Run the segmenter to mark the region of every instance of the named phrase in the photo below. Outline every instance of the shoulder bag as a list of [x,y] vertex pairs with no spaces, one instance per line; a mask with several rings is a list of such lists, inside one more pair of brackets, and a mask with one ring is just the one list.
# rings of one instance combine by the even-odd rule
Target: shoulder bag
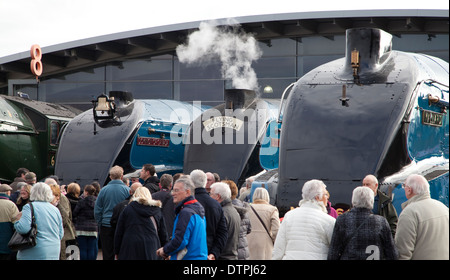
[[15,231],[10,240],[8,244],[9,249],[13,251],[16,251],[28,249],[33,247],[36,246],[36,242],[37,228],[35,221],[35,218],[33,206],[31,202],[30,201],[31,217],[32,215],[31,224],[31,228],[29,232],[25,234],[20,234],[19,232]]
[[269,236],[272,241],[273,244],[274,242],[274,241],[271,234],[270,233],[265,224],[258,214],[254,208],[250,205],[251,208],[261,223],[265,229]]

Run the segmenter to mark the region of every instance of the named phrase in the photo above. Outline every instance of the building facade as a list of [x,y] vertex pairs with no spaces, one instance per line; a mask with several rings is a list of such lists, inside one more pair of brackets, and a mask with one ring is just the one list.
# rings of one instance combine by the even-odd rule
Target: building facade
[[[0,94],[16,95],[21,92],[29,95],[33,99],[74,106],[84,110],[91,108],[91,101],[99,95],[111,91],[130,91],[136,99],[172,99],[184,101],[194,101],[199,100],[208,105],[216,105],[223,102],[224,89],[229,88],[229,81],[222,78],[220,61],[204,65],[188,66],[178,60],[175,49],[179,45],[185,43],[188,35],[198,29],[200,22],[194,22],[110,35],[43,48],[43,56],[44,72],[37,83],[29,70],[29,58],[20,55],[0,58]],[[287,86],[312,69],[324,63],[345,56],[345,30],[349,28],[362,27],[374,27],[382,29],[393,35],[393,49],[403,51],[428,54],[449,61],[448,10],[378,11],[359,11],[286,14],[244,17],[237,19],[244,31],[254,35],[263,53],[261,58],[252,64],[257,75],[261,97],[279,99]]]

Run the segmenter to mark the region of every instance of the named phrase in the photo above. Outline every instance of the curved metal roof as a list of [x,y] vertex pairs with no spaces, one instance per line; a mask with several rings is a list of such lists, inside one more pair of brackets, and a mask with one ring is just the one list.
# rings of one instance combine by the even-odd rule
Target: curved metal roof
[[[372,27],[382,29],[394,35],[407,34],[449,34],[449,10],[430,10],[406,9],[404,10],[367,10],[312,12],[286,13],[238,17],[236,19],[245,31],[253,33],[256,39],[262,41],[278,38],[297,38],[315,36],[322,36],[330,38],[336,35],[345,35],[345,29],[359,27]],[[188,35],[199,28],[200,21],[197,21],[128,31],[89,38],[55,45],[42,48],[44,69],[41,79],[48,76],[93,66],[112,61],[118,61],[135,57],[157,55],[167,53],[173,53],[178,45],[184,43]],[[0,87],[7,85],[9,79],[26,79],[33,78],[30,68],[30,55],[28,51],[0,58]],[[226,19],[218,19],[217,24],[226,24]]]

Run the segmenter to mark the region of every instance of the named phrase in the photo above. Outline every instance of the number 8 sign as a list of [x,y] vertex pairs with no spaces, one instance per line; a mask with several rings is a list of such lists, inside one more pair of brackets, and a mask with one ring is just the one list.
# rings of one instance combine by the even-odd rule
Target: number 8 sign
[[41,61],[42,55],[41,49],[39,45],[35,44],[36,45],[32,45],[30,52],[31,58],[32,59],[30,65],[31,71],[36,77],[36,79],[42,74],[43,70],[43,65]]

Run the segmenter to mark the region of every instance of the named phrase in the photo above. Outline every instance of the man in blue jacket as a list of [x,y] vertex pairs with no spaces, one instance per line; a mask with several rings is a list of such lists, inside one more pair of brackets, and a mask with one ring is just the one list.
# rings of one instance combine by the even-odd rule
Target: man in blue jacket
[[102,248],[103,260],[114,260],[114,232],[110,222],[114,207],[129,196],[129,188],[122,182],[123,172],[123,168],[119,166],[113,166],[109,172],[111,181],[101,189],[97,198],[94,209],[94,214],[96,222],[99,224],[99,236]]
[[206,233],[205,211],[203,207],[192,195],[194,188],[192,181],[188,176],[182,176],[176,182],[172,191],[173,201],[177,206],[175,210],[176,217],[174,223],[173,236],[172,240],[163,247],[157,250],[157,254],[164,258],[170,257],[171,260],[206,260],[208,253]]

